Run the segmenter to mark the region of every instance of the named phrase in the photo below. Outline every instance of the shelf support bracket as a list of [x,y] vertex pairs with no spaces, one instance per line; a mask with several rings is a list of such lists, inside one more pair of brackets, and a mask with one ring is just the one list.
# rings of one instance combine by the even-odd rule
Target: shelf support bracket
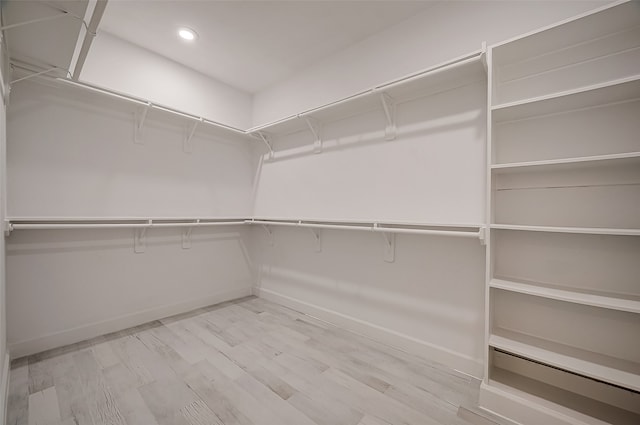
[[481,61],[485,70],[485,72],[488,72],[487,52],[487,45],[486,41],[482,41],[481,48],[482,52],[480,56]]
[[381,101],[385,115],[386,119],[385,136],[385,140],[390,141],[395,140],[397,135],[396,113],[397,107],[396,103],[393,98],[383,91],[380,95]]
[[[314,238],[315,242],[315,252],[319,253],[322,252],[322,231],[321,229],[309,228]],[[301,224],[301,222],[298,223]]]
[[274,246],[274,237],[272,229],[266,224],[261,224],[262,228],[264,229],[267,234],[268,238],[268,242],[270,246]]
[[271,142],[269,139],[269,136],[264,133],[260,131],[256,132],[258,136],[263,142],[267,148],[269,152],[269,154],[268,159],[272,159],[274,157],[274,153]]
[[478,235],[480,242],[482,246],[486,246],[487,244],[487,229],[484,227],[480,227],[479,230]]
[[[391,232],[386,232],[382,231],[381,234],[383,238],[384,246],[384,259],[386,262],[393,263],[395,259],[396,234]],[[379,229],[378,224],[375,222],[373,226],[374,230]]]
[[144,127],[144,123],[149,110],[152,105],[149,101],[137,115],[135,131],[135,135],[134,142],[137,144],[144,144],[144,140],[142,138],[142,132]]
[[[148,227],[143,227],[135,230],[134,239],[134,253],[144,253],[146,249],[146,232]],[[148,226],[150,227],[152,224],[152,220],[148,220]]]
[[[190,249],[191,247],[191,243],[193,227],[189,226],[189,227],[185,228],[182,233],[182,248],[185,249]],[[199,219],[193,224],[197,224],[196,225],[201,222],[200,221]]]
[[[81,19],[79,17],[72,14],[64,10],[60,10],[61,13],[54,15],[47,16],[17,23],[7,25],[0,27],[0,31],[4,31],[8,29],[20,27],[26,25],[53,20],[65,17],[72,17],[77,19]],[[57,8],[54,9],[58,10]]]
[[196,131],[196,130],[200,124],[204,121],[202,117],[200,117],[194,124],[191,129],[187,137],[184,139],[183,144],[183,151],[186,153],[192,153],[193,151],[193,147],[191,143]]
[[13,229],[11,222],[8,220],[4,220],[4,232],[5,236],[9,237]]
[[303,117],[305,120],[314,138],[314,153],[321,153],[323,145],[322,144],[322,126],[320,122],[316,119],[311,117]]

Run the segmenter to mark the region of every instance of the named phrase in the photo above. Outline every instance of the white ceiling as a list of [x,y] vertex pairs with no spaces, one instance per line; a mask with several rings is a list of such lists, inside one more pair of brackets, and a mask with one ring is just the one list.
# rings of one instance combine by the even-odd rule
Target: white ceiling
[[[431,1],[376,0],[362,1],[258,1],[128,0],[110,0],[98,29],[162,55],[230,85],[250,93],[259,91],[308,67],[328,56],[405,19],[430,6]],[[181,26],[192,28],[200,35],[194,44],[177,39],[176,30]]]

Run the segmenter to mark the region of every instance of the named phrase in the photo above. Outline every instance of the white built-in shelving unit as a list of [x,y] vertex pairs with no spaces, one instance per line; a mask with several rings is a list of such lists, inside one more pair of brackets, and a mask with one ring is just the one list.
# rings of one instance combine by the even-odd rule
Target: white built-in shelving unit
[[566,424],[571,423],[640,424],[640,205],[640,2],[621,2],[488,48],[489,75],[487,197],[487,223],[489,230],[487,257],[487,368],[481,394],[481,405],[522,423]]

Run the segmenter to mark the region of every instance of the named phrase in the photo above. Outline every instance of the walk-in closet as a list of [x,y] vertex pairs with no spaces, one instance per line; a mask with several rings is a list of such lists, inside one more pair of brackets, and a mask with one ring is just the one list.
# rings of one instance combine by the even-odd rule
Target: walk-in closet
[[259,0],[8,0],[0,3],[0,223],[0,423],[11,425],[627,425],[640,423],[640,2],[597,0],[517,1],[379,0]]

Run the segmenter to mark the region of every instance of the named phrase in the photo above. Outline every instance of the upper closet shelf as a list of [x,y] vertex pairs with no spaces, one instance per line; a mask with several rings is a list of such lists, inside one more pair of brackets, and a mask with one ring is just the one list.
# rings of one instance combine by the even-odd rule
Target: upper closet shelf
[[254,134],[261,133],[274,136],[281,136],[307,130],[314,132],[313,127],[375,110],[383,111],[387,121],[387,127],[395,126],[395,106],[400,103],[406,102],[480,81],[486,79],[486,73],[484,65],[485,50],[483,49],[438,65],[414,74],[369,89],[340,100],[273,122],[252,128],[246,131]]
[[637,25],[640,14],[640,9],[636,1],[623,0],[611,3],[601,8],[590,11],[534,31],[520,35],[493,45],[493,63],[499,65],[522,61],[533,56],[539,56],[554,51],[572,47],[581,42],[599,39]]
[[145,120],[150,112],[161,114],[165,122],[168,119],[176,119],[181,122],[185,121],[192,123],[191,131],[188,137],[187,144],[197,129],[201,129],[204,127],[211,129],[215,134],[226,137],[245,140],[254,140],[246,132],[240,129],[208,119],[184,112],[149,101],[108,89],[64,78],[59,78],[39,77],[40,81],[48,83],[52,83],[58,87],[65,87],[75,91],[79,95],[87,93],[94,93],[117,102],[123,102],[134,107],[137,114],[137,128],[142,128]]
[[544,115],[550,115],[573,110],[590,108],[615,103],[630,101],[640,98],[640,75],[577,89],[499,105],[492,107],[492,115],[495,123],[529,118]]
[[636,164],[640,165],[640,152],[630,152],[628,153],[610,154],[568,158],[512,163],[494,164],[490,166],[495,174],[502,174],[533,171],[545,171],[559,167],[566,168],[582,168],[631,164]]

